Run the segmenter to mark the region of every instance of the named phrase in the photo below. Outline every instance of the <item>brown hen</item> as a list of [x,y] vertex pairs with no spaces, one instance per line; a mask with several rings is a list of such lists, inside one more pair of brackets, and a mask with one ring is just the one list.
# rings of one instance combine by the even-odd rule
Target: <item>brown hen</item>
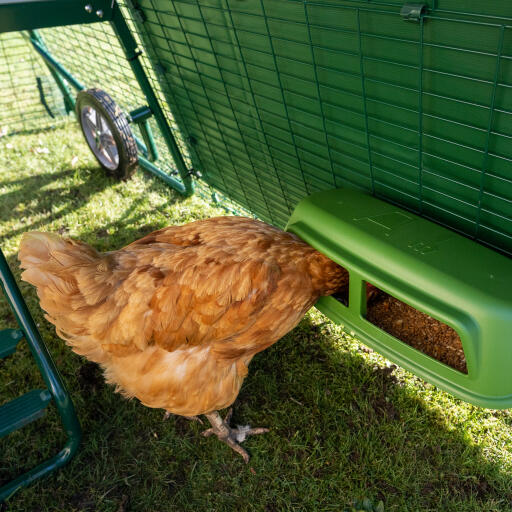
[[47,313],[46,317],[75,352],[101,365],[107,381],[126,397],[136,397],[145,405],[188,417],[205,414],[213,426],[204,435],[215,434],[248,460],[248,454],[239,444],[247,435],[261,433],[268,429],[231,428],[216,411],[229,406],[235,401],[253,356],[273,344],[294,327],[319,297],[348,288],[348,272],[295,236],[256,220],[240,217],[219,217],[158,230],[117,251],[101,253],[82,242],[64,239],[54,234],[34,232],[24,234],[20,247],[19,257],[23,270],[22,279],[36,286],[41,306]]

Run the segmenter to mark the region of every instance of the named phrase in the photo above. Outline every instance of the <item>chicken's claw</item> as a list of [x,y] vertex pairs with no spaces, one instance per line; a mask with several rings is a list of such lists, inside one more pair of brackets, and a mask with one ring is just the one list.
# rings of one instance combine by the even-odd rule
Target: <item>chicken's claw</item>
[[205,437],[216,435],[218,439],[225,443],[242,456],[242,457],[247,464],[250,458],[250,457],[246,450],[239,445],[248,437],[246,436],[261,434],[269,432],[269,428],[252,428],[248,425],[244,426],[237,426],[237,428],[233,428],[228,425],[232,415],[232,408],[230,408],[224,420],[220,416],[217,410],[205,415],[213,426],[201,433]]

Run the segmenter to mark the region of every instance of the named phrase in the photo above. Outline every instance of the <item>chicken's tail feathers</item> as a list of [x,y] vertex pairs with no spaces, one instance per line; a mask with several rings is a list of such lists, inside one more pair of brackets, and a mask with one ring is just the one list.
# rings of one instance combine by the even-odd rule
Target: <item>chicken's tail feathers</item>
[[21,278],[36,287],[43,309],[51,313],[43,304],[44,298],[59,297],[62,303],[67,299],[74,299],[78,297],[80,285],[80,276],[85,273],[91,273],[103,257],[97,251],[85,243],[63,238],[53,233],[33,232],[23,234],[18,254],[20,265],[23,270]]
[[[107,257],[83,242],[63,238],[53,233],[29,232],[23,235],[20,245],[18,256],[23,273],[20,278],[36,287],[40,299],[52,297],[59,297],[61,302],[65,301],[66,297],[75,303],[77,299],[82,299],[75,305],[82,306],[81,302],[90,303],[97,303],[95,294],[91,289],[91,281],[97,283],[102,281],[101,276],[97,276],[96,268]],[[51,312],[40,303],[47,312]]]
[[102,302],[113,291],[109,281],[111,257],[107,254],[101,254],[85,243],[63,238],[53,233],[29,232],[23,235],[19,248],[18,257],[23,270],[22,279],[36,287],[42,309],[47,313],[45,317],[56,326],[58,334],[68,342],[77,353],[83,354],[90,359],[98,362],[102,362],[103,350],[89,338],[90,328],[88,321],[91,314],[90,308]]
[[70,269],[90,264],[99,258],[99,254],[93,248],[81,242],[63,238],[56,234],[34,231],[23,234],[19,249],[18,256],[21,268],[24,269],[22,279],[36,286],[47,284],[49,275],[60,276],[69,273]]

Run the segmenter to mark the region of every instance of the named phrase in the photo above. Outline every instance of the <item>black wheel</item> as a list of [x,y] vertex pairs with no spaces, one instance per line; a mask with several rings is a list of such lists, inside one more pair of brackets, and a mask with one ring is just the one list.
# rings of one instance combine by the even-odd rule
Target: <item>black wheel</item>
[[78,92],[76,103],[76,113],[87,143],[98,161],[108,174],[118,179],[127,179],[133,175],[138,163],[136,143],[126,117],[110,96],[105,91],[95,88]]

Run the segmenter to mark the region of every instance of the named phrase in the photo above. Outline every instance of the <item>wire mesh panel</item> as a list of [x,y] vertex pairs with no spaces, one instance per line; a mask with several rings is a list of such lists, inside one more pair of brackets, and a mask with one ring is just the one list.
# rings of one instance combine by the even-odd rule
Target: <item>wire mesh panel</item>
[[[146,100],[113,29],[109,23],[98,23],[89,25],[79,25],[51,28],[39,30],[51,53],[61,64],[87,87],[98,87],[108,92],[126,113],[146,104]],[[146,74],[168,121],[178,145],[187,165],[192,166],[187,145],[177,127],[167,100],[172,94],[166,81],[162,79],[165,70],[159,65],[154,65],[157,60],[153,57],[151,40],[142,40],[143,35],[134,20],[142,15],[135,9],[129,10],[123,1],[121,9],[133,35],[143,51],[140,58]],[[240,204],[236,204],[217,190],[212,189],[205,181],[197,181],[196,192],[207,200],[212,200],[229,212],[237,214],[252,215]],[[156,165],[178,179],[176,165],[155,120],[151,117],[150,122],[159,155]],[[141,136],[138,126],[132,124],[132,129],[137,135]]]
[[135,8],[141,14],[139,27],[161,74],[167,100],[185,137],[193,141],[192,163],[202,171],[205,180],[263,218],[283,226],[297,201],[314,191],[342,186],[362,189],[396,203],[507,252],[512,252],[512,73],[512,45],[511,8],[502,2],[480,3],[440,0],[418,23],[404,22],[399,13],[402,2],[317,2],[270,0],[141,0]]
[[32,48],[30,43],[21,32],[0,33],[0,136],[9,135],[49,126],[58,123],[63,120],[66,113],[62,96],[47,68]]
[[[97,23],[89,25],[77,25],[44,29],[40,32],[50,52],[71,74],[79,79],[87,88],[96,87],[107,91],[126,113],[145,105],[147,101],[126,58],[113,29],[109,23]],[[177,174],[176,167],[154,119],[150,118],[150,122],[159,154],[158,166],[171,174]],[[165,97],[155,76],[155,72],[146,55],[142,57],[146,73],[160,102],[164,108],[169,123],[179,135]],[[178,143],[183,154],[187,157],[187,152],[182,140],[178,136]],[[132,129],[140,138],[141,135],[137,125],[132,124]],[[127,20],[131,23],[129,15]]]

